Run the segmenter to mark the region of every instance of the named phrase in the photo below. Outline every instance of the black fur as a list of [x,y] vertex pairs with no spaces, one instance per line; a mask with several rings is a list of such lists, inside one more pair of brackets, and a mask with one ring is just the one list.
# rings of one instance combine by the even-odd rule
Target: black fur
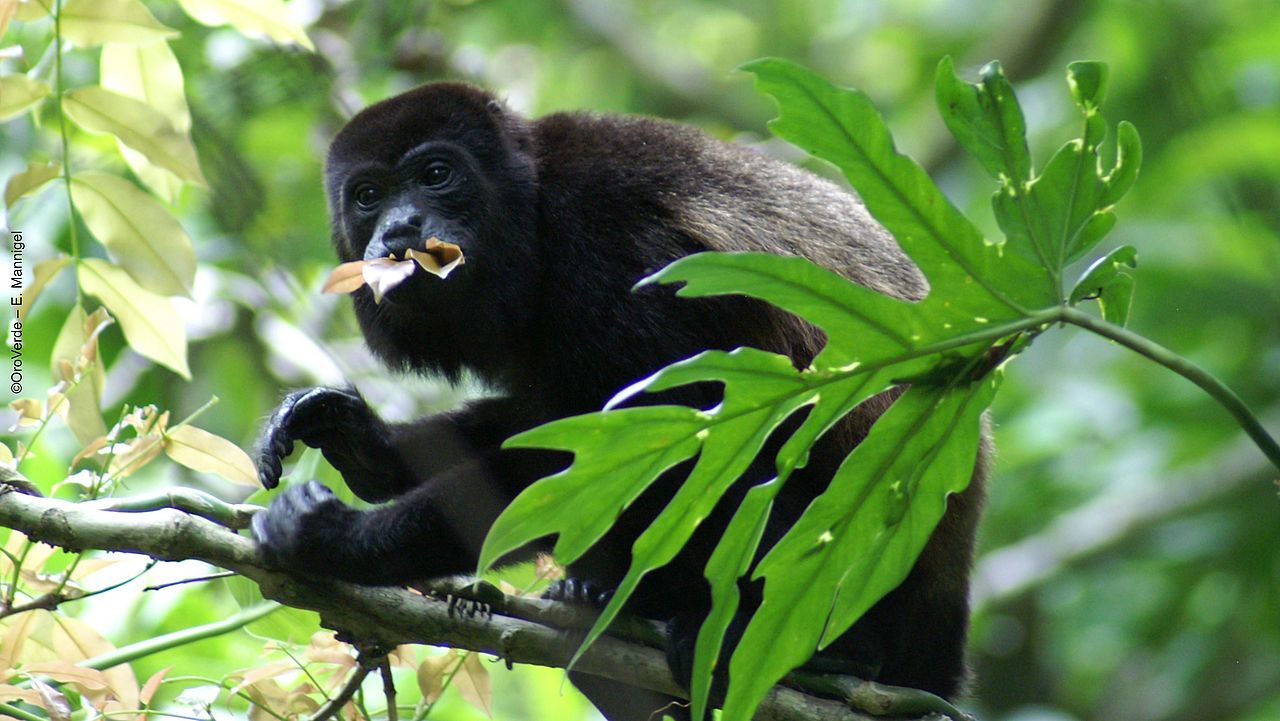
[[[335,138],[328,158],[327,181],[335,245],[342,261],[384,256],[434,237],[461,245],[467,261],[445,281],[418,272],[377,305],[366,287],[354,293],[355,309],[370,348],[391,366],[450,377],[469,370],[492,386],[496,396],[410,424],[387,426],[351,391],[324,389],[292,393],[268,423],[258,450],[263,483],[272,488],[295,439],[320,448],[361,498],[396,501],[362,513],[346,507],[315,485],[293,488],[255,519],[254,532],[268,560],[283,567],[369,584],[394,584],[474,570],[479,545],[494,518],[519,491],[569,462],[565,454],[498,448],[511,434],[553,419],[596,410],[619,389],[670,363],[704,350],[751,346],[789,355],[799,368],[808,364],[823,342],[819,332],[788,315],[746,298],[676,299],[671,288],[631,289],[638,280],[687,254],[708,250],[752,250],[804,256],[870,288],[905,299],[919,299],[927,289],[923,277],[853,196],[809,173],[679,125],[650,119],[564,112],[530,121],[506,111],[486,92],[461,84],[432,84],[377,104],[360,113]],[[829,650],[827,658],[851,672],[954,697],[963,682],[969,568],[985,470],[985,450],[968,491],[958,495],[910,576]],[[648,576],[627,607],[632,613],[672,622],[671,658],[678,677],[687,679],[693,636],[710,603],[702,566],[746,488],[770,476],[768,453],[719,504],[674,563]],[[779,496],[762,548],[782,536],[892,400],[886,393],[865,403],[822,440]],[[663,477],[619,518],[611,533],[568,570],[592,589],[613,589],[627,568],[631,544],[677,489],[686,465]],[[637,696],[611,682],[583,684],[611,719],[646,719],[659,699]],[[641,401],[712,405],[719,389],[695,386]],[[758,601],[759,585],[744,584],[747,608]],[[442,162],[453,172],[440,184]]]

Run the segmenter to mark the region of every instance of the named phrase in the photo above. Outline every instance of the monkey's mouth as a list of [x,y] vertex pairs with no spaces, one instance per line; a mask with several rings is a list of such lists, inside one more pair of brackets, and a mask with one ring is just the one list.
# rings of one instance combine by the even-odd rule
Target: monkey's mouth
[[375,302],[379,302],[392,290],[407,280],[419,268],[441,279],[445,279],[459,266],[465,263],[465,257],[458,245],[433,237],[426,240],[424,250],[406,249],[403,260],[394,256],[343,263],[331,273],[323,288],[324,293],[352,293],[367,284],[373,293]]

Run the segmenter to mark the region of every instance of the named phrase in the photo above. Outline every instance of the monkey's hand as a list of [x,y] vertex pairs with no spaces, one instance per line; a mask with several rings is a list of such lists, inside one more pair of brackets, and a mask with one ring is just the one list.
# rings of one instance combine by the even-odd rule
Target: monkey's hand
[[256,514],[251,521],[251,530],[266,564],[270,567],[316,575],[330,575],[344,563],[337,556],[344,548],[343,543],[360,525],[365,514],[340,502],[328,488],[314,480],[303,484],[290,487],[274,499],[267,509]]
[[387,426],[354,390],[319,387],[292,391],[284,399],[267,422],[256,446],[256,463],[261,483],[268,489],[277,487],[282,471],[282,460],[293,452],[295,441],[320,449],[325,457],[342,475],[347,484],[358,497],[370,502],[385,501],[411,485],[410,472],[391,443]]

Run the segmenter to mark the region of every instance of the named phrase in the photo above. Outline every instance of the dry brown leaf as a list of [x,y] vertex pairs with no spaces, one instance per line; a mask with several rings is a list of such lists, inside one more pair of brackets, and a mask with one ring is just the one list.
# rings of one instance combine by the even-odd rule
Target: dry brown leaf
[[109,689],[111,685],[103,672],[96,670],[79,667],[68,661],[58,660],[30,664],[24,667],[23,671],[33,676],[47,676],[59,682],[73,684],[86,691],[99,691]]
[[368,261],[354,261],[341,264],[330,274],[323,287],[324,293],[350,293],[367,284],[374,293],[375,302],[379,302],[385,294],[408,278],[417,267],[444,279],[457,267],[465,263],[465,258],[458,245],[445,242],[433,237],[427,240],[423,250],[407,249],[404,260],[393,257],[375,259]]
[[420,692],[427,703],[433,703],[439,698],[443,691],[443,679],[447,674],[458,662],[456,652],[452,650],[443,655],[427,657],[418,667],[416,676]]
[[0,703],[16,700],[24,701],[38,706],[42,705],[42,698],[39,692],[33,689],[20,687],[8,684],[0,684]]
[[19,414],[16,424],[10,429],[15,431],[18,427],[38,425],[44,417],[44,407],[42,402],[36,399],[28,398],[20,398],[9,403],[9,407]]
[[483,664],[480,654],[468,653],[462,664],[461,670],[454,676],[453,683],[464,700],[490,718],[493,718],[492,707],[492,692],[491,681],[488,670]]
[[[97,631],[86,623],[75,618],[63,616],[54,616],[53,645],[60,659],[77,662],[109,653],[117,649]],[[132,709],[138,706],[139,690],[137,679],[130,664],[120,664],[101,672],[108,683],[108,690],[124,707]],[[98,702],[105,701],[100,695],[90,694]]]
[[322,289],[322,293],[349,293],[354,291],[365,284],[362,272],[365,261],[352,261],[340,265],[334,269],[326,281]]
[[126,444],[118,444],[123,446],[123,452],[117,452],[109,468],[109,473],[116,478],[123,478],[137,471],[159,455],[163,447],[163,436],[159,433],[149,433]]
[[[149,705],[156,692],[159,688],[165,677],[173,667],[171,666],[164,668],[157,672],[145,682],[139,695],[139,702],[143,705]],[[146,719],[146,714],[140,714],[139,719]]]

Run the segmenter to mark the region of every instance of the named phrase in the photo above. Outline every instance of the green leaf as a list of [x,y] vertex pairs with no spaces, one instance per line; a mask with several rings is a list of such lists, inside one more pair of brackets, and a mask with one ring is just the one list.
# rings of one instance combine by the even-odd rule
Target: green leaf
[[4,200],[6,208],[10,208],[20,199],[34,193],[61,173],[61,167],[57,162],[51,161],[47,163],[40,163],[32,162],[27,165],[26,169],[11,176],[5,185],[4,194]]
[[0,121],[8,120],[21,114],[30,109],[46,97],[51,92],[47,84],[24,75],[16,74],[0,77]]
[[[606,532],[616,518],[659,474],[695,455],[698,449],[696,434],[702,423],[702,411],[678,406],[652,406],[572,417],[541,426],[508,439],[504,448],[550,448],[574,451],[575,465],[534,485],[517,496],[491,528],[480,553],[479,568],[488,568],[504,555],[536,539],[559,532],[554,554],[565,564],[577,558]],[[597,481],[604,476],[611,482],[603,486]],[[558,502],[572,497],[572,503]]]
[[1106,188],[1101,202],[1109,206],[1119,201],[1132,187],[1138,176],[1143,157],[1141,141],[1136,129],[1130,122],[1122,121],[1117,126],[1117,159],[1114,168],[1104,178]]
[[1105,95],[1108,72],[1107,66],[1102,63],[1090,61],[1079,61],[1068,64],[1067,83],[1073,99],[1082,109],[1089,110],[1099,108]]
[[[100,61],[100,83],[104,88],[140,100],[164,115],[178,132],[188,135],[191,127],[191,117],[185,98],[183,73],[173,52],[166,41],[147,45],[106,44],[102,49]],[[175,203],[183,182],[171,172],[149,162],[143,154],[128,147],[118,139],[121,153],[130,168],[146,186],[167,202]]]
[[[748,64],[759,85],[780,103],[773,131],[839,167],[930,282],[929,294],[916,303],[881,295],[801,258],[757,253],[706,253],[685,257],[640,283],[683,283],[679,296],[743,295],[767,301],[824,331],[828,342],[809,367],[798,371],[785,356],[753,349],[706,352],[663,369],[619,393],[603,412],[557,421],[520,435],[507,445],[572,451],[570,468],[531,486],[499,517],[482,552],[482,567],[538,538],[559,535],[555,554],[570,563],[606,534],[613,520],[664,472],[688,473],[659,515],[633,544],[630,567],[582,646],[599,637],[647,574],[674,559],[717,504],[741,502],[707,564],[713,605],[695,646],[693,704],[701,713],[728,624],[739,610],[737,583],[756,558],[773,497],[807,458],[814,443],[861,403],[892,387],[907,388],[789,533],[765,554],[755,573],[765,578],[765,597],[732,661],[726,718],[747,718],[774,681],[842,633],[907,575],[945,508],[947,496],[968,486],[979,442],[981,414],[995,391],[1001,366],[1062,313],[1061,272],[1065,260],[1095,245],[1115,222],[1105,196],[1126,183],[1127,159],[1103,179],[1096,151],[1106,126],[1096,109],[1086,109],[1082,138],[1066,145],[1036,177],[1023,136],[1025,123],[1012,90],[995,64],[984,69],[981,86],[964,86],[946,61],[940,68],[938,95],[949,124],[1001,185],[993,202],[1007,241],[992,245],[953,207],[916,164],[897,153],[884,122],[863,94],[835,87],[805,69],[776,59]],[[723,402],[707,410],[657,406],[610,410],[639,393],[712,383],[724,386]],[[767,439],[798,413],[806,413],[772,459],[758,457]],[[1092,102],[1101,96],[1086,67],[1078,72],[1080,97]],[[777,478],[748,490],[746,486],[766,479],[771,459]]]
[[200,170],[194,147],[186,134],[178,131],[167,118],[143,102],[98,86],[90,86],[65,93],[63,104],[68,116],[86,131],[113,135],[127,146],[143,154],[149,162],[166,169],[185,181],[204,186],[206,182]]
[[1129,270],[1137,266],[1136,249],[1131,246],[1120,246],[1092,263],[1071,292],[1070,303],[1075,305],[1086,299],[1094,298],[1098,299],[1104,319],[1122,326],[1126,324],[1130,308],[1135,281]]
[[1068,85],[1085,118],[1083,137],[1066,143],[1051,159],[1040,175],[1034,176],[1023,138],[1025,129],[1017,99],[997,66],[988,65],[978,84],[964,84],[955,75],[951,61],[944,59],[937,72],[937,94],[940,111],[957,140],[1001,183],[991,202],[999,225],[1006,237],[1006,244],[1014,254],[1028,259],[1045,269],[1052,279],[1055,297],[1060,296],[1062,268],[1090,251],[1112,228],[1116,218],[1108,211],[1132,184],[1142,155],[1136,132],[1130,124],[1121,124],[1117,166],[1103,178],[1098,148],[1106,133],[1106,123],[1097,108],[1105,91],[1106,67],[1098,63],[1072,63],[1068,73]]
[[708,562],[705,575],[711,584],[712,610],[700,628],[695,645],[695,659],[691,686],[692,719],[706,718],[712,675],[719,660],[725,634],[737,611],[740,601],[738,579],[748,573],[761,540],[774,498],[782,485],[782,480],[776,479],[754,487],[747,494],[731,520]]
[[937,105],[949,130],[965,150],[979,161],[990,176],[1004,184],[1021,185],[1032,178],[1032,162],[1025,138],[1026,132],[1025,120],[1011,85],[997,62],[988,63],[981,71],[979,84],[963,83],[955,73],[953,61],[948,55],[939,63],[936,74]]
[[101,259],[87,258],[79,262],[79,282],[84,292],[97,297],[119,322],[127,342],[134,351],[171,369],[186,379],[191,379],[186,357],[187,343],[185,327],[181,316],[168,298],[150,292],[139,286],[122,270]]
[[[701,297],[746,291],[750,295],[797,314],[828,332],[830,340],[814,363],[815,367],[843,367],[858,363],[871,363],[913,351],[933,325],[922,318],[915,305],[852,284],[835,273],[801,258],[762,253],[702,253],[680,259],[646,279],[643,284],[684,282],[677,295],[684,297]],[[957,323],[964,317],[958,311],[950,314]]]
[[181,226],[157,201],[125,179],[99,171],[86,171],[73,176],[71,186],[73,199],[89,230],[110,252],[113,258],[143,287],[158,294],[190,296],[194,283],[196,260],[191,240]]
[[902,582],[946,508],[946,495],[964,490],[972,474],[980,437],[980,417],[998,386],[997,373],[973,385],[945,388],[914,385],[875,423],[866,439],[853,450],[824,492],[758,566],[754,577],[765,578],[764,600],[747,627],[730,664],[730,686],[723,710],[723,718],[748,718],[776,681],[847,630],[873,603]]
[[[666,507],[633,544],[630,568],[583,642],[583,649],[595,640],[611,623],[646,574],[671,562],[735,481],[748,469],[767,437],[793,412],[818,400],[808,378],[797,374],[787,357],[750,348],[740,348],[730,353],[709,351],[663,370],[648,388],[658,390],[714,379],[725,384],[724,401],[711,413],[702,413],[696,418],[705,424],[688,439],[701,446],[696,463]],[[576,448],[563,448],[575,451],[575,458],[587,457]]]
[[742,68],[756,75],[757,88],[773,96],[779,105],[779,117],[768,125],[774,133],[840,168],[878,221],[888,230],[927,276],[933,293],[944,295],[969,308],[974,314],[990,318],[1017,316],[1028,308],[1042,307],[1058,300],[1047,272],[1020,258],[1004,256],[997,245],[987,243],[976,228],[955,208],[914,161],[898,153],[880,114],[861,91],[837,88],[808,69],[780,59],[766,59],[745,64]]
[[161,23],[137,0],[66,0],[60,12],[62,33],[67,40],[80,47],[93,47],[107,42],[137,44],[146,44],[178,37],[180,32]]
[[292,20],[287,6],[280,0],[179,0],[179,4],[192,19],[207,26],[216,26],[228,24],[247,34],[262,34],[279,43],[294,43],[314,52],[314,46],[302,28]]

